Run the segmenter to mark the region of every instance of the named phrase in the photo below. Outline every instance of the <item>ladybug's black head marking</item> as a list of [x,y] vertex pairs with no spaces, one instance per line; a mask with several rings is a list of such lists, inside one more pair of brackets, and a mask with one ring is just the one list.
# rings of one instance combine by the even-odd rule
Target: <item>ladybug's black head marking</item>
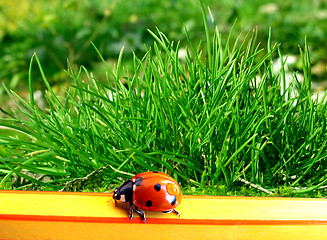
[[113,197],[114,201],[119,200],[122,202],[128,202],[132,203],[133,201],[133,184],[132,180],[127,180],[119,187],[115,189]]
[[113,199],[116,200],[120,200],[121,196],[120,193],[119,188],[116,188],[114,192]]

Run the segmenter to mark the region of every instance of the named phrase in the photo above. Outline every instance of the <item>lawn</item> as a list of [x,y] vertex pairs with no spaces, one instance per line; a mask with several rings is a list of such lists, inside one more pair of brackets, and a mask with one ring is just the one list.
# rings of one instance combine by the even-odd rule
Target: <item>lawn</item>
[[[231,2],[201,4],[196,1],[187,1],[191,9],[185,10],[184,1],[159,3],[158,15],[149,13],[157,7],[152,1],[136,1],[134,6],[147,6],[131,12],[132,6],[125,8],[121,4],[113,2],[107,6],[102,0],[95,5],[71,1],[62,7],[67,10],[51,16],[42,8],[31,8],[28,12],[38,11],[42,19],[30,19],[43,24],[37,38],[30,31],[26,41],[17,41],[23,38],[12,29],[3,36],[8,58],[2,58],[4,83],[2,91],[10,96],[13,106],[1,105],[2,117],[0,121],[0,176],[2,188],[87,191],[105,191],[108,186],[112,188],[139,172],[150,170],[164,171],[174,177],[187,194],[307,196],[324,197],[326,184],[326,94],[322,94],[319,100],[312,96],[312,84],[324,78],[325,73],[312,68],[326,61],[325,56],[320,54],[325,29],[309,28],[316,31],[305,31],[313,23],[305,21],[294,13],[303,11],[306,5],[285,1],[272,4],[253,2],[255,7]],[[323,20],[325,5],[317,1],[312,7]],[[95,16],[86,23],[82,18],[90,8]],[[75,20],[68,26],[57,19],[70,16]],[[288,66],[286,56],[295,55],[296,60],[293,67]],[[125,13],[118,17],[110,10],[123,8]],[[255,21],[266,21],[255,29]],[[297,24],[303,24],[302,29],[292,29]],[[313,15],[306,13],[307,19],[315,20]],[[69,59],[64,73],[64,58]],[[8,35],[15,44],[5,41]],[[37,40],[40,48],[32,48]],[[21,66],[27,66],[29,70],[21,71]],[[172,14],[183,9],[186,13]],[[112,35],[108,45],[106,37]],[[26,63],[26,54],[31,59]],[[317,16],[316,25],[321,24]],[[167,16],[172,22],[164,21]],[[5,60],[12,64],[7,67]],[[72,14],[78,8],[78,14]],[[290,38],[286,37],[297,32]]]

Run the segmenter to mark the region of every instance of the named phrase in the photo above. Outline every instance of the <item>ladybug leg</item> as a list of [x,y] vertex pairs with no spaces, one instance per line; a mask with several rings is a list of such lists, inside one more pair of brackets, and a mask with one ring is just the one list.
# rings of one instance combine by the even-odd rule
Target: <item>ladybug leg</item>
[[168,213],[173,212],[179,216],[180,218],[180,213],[175,209],[169,209],[171,210],[163,211],[163,213]]
[[180,217],[181,216],[179,212],[175,209],[172,209],[172,211]]
[[132,205],[130,202],[129,206],[130,210],[130,215],[129,219],[130,221],[133,217],[133,212]]
[[144,223],[146,222],[145,213],[140,209],[136,206],[135,207],[136,212],[137,212],[141,215],[141,219],[142,219]]
[[170,210],[164,211],[162,211],[162,213],[166,213],[164,214],[169,213],[173,210],[171,208]]

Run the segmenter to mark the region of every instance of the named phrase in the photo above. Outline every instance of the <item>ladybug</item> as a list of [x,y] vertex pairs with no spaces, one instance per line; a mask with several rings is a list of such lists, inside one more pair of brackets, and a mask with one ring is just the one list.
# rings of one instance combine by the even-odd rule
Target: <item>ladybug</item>
[[181,189],[177,182],[173,178],[166,174],[161,172],[156,171],[152,171],[148,172],[144,172],[136,175],[133,178],[126,181],[119,187],[114,190],[113,198],[117,206],[117,200],[120,200],[122,202],[129,202],[130,214],[129,220],[133,219],[133,210],[132,205],[135,204],[135,211],[139,213],[144,223],[146,222],[145,213],[141,210],[154,211],[160,211],[166,213],[173,212],[179,216],[180,216],[179,212],[175,208],[181,203],[182,199],[182,194]]

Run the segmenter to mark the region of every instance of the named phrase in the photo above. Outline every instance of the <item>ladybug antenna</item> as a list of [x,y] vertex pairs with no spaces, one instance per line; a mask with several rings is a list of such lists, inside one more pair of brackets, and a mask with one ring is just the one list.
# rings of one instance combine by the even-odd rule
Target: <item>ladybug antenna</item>
[[114,191],[110,188],[108,188],[109,191],[113,193]]

